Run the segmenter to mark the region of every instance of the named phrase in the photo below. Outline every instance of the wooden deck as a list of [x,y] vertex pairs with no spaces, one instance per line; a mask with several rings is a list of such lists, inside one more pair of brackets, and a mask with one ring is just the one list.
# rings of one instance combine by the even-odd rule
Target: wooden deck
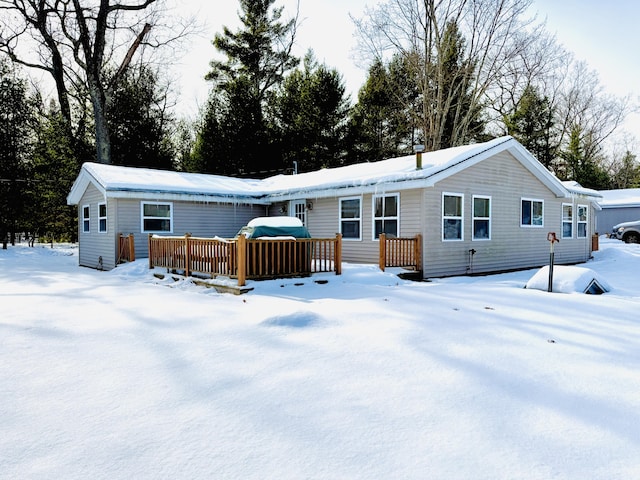
[[213,277],[224,276],[237,279],[239,286],[244,286],[247,279],[261,279],[303,276],[324,272],[334,272],[341,275],[341,234],[334,238],[288,239],[247,239],[242,235],[235,239],[209,238],[200,238],[187,235],[180,237],[174,237],[150,235],[148,240],[149,244],[149,268],[162,267],[175,271],[182,271],[186,277],[195,272]]

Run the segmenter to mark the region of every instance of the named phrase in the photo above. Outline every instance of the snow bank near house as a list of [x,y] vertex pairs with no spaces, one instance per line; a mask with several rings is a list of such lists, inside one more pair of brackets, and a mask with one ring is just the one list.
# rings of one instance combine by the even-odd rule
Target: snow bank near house
[[[573,266],[554,266],[553,275],[553,292],[560,293],[586,293],[594,281],[605,291],[610,291],[611,287],[603,278],[594,271],[588,268]],[[547,291],[549,283],[549,267],[546,266],[539,269],[537,273],[527,282],[526,288]]]

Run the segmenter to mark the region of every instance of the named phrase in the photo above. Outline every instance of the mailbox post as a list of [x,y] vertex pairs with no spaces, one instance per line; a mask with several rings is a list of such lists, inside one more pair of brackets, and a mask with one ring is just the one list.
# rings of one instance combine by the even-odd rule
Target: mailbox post
[[550,243],[550,252],[549,273],[548,292],[552,292],[553,284],[553,279],[554,257],[554,244],[560,240],[556,236],[556,232],[548,232],[547,239]]

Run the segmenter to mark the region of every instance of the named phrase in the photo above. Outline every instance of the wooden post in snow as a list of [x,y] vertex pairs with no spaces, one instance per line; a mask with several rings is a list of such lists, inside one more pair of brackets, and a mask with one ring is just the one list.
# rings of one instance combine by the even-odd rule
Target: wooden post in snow
[[341,275],[342,251],[341,253],[342,245],[342,234],[338,233],[336,234],[335,251],[335,259],[334,259],[336,275]]
[[238,286],[240,287],[245,286],[246,282],[246,275],[247,253],[247,240],[245,234],[239,234],[236,244],[237,254],[237,270]]
[[191,234],[189,233],[185,233],[185,277],[188,277],[190,273],[190,263],[191,259],[190,248],[190,241]]
[[383,232],[379,236],[379,268],[383,271],[385,271],[386,261],[386,236]]

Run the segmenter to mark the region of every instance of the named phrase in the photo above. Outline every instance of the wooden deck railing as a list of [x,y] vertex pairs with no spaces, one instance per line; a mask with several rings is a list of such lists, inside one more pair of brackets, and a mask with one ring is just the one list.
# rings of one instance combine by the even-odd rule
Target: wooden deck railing
[[418,271],[422,270],[422,236],[419,234],[412,238],[404,238],[388,237],[384,234],[379,234],[379,263],[380,269],[384,271],[386,267],[400,267]]
[[125,262],[131,262],[135,261],[135,256],[134,235],[130,234],[126,236],[123,236],[122,233],[118,233],[117,239],[118,243],[118,253],[117,264]]
[[186,277],[195,272],[213,276],[227,276],[231,278],[237,278],[238,286],[244,286],[247,279],[261,279],[297,276],[325,272],[334,272],[341,275],[341,235],[331,238],[253,240],[241,235],[237,239],[205,238],[192,237],[188,234],[182,237],[149,236],[149,268],[158,267],[183,271]]

